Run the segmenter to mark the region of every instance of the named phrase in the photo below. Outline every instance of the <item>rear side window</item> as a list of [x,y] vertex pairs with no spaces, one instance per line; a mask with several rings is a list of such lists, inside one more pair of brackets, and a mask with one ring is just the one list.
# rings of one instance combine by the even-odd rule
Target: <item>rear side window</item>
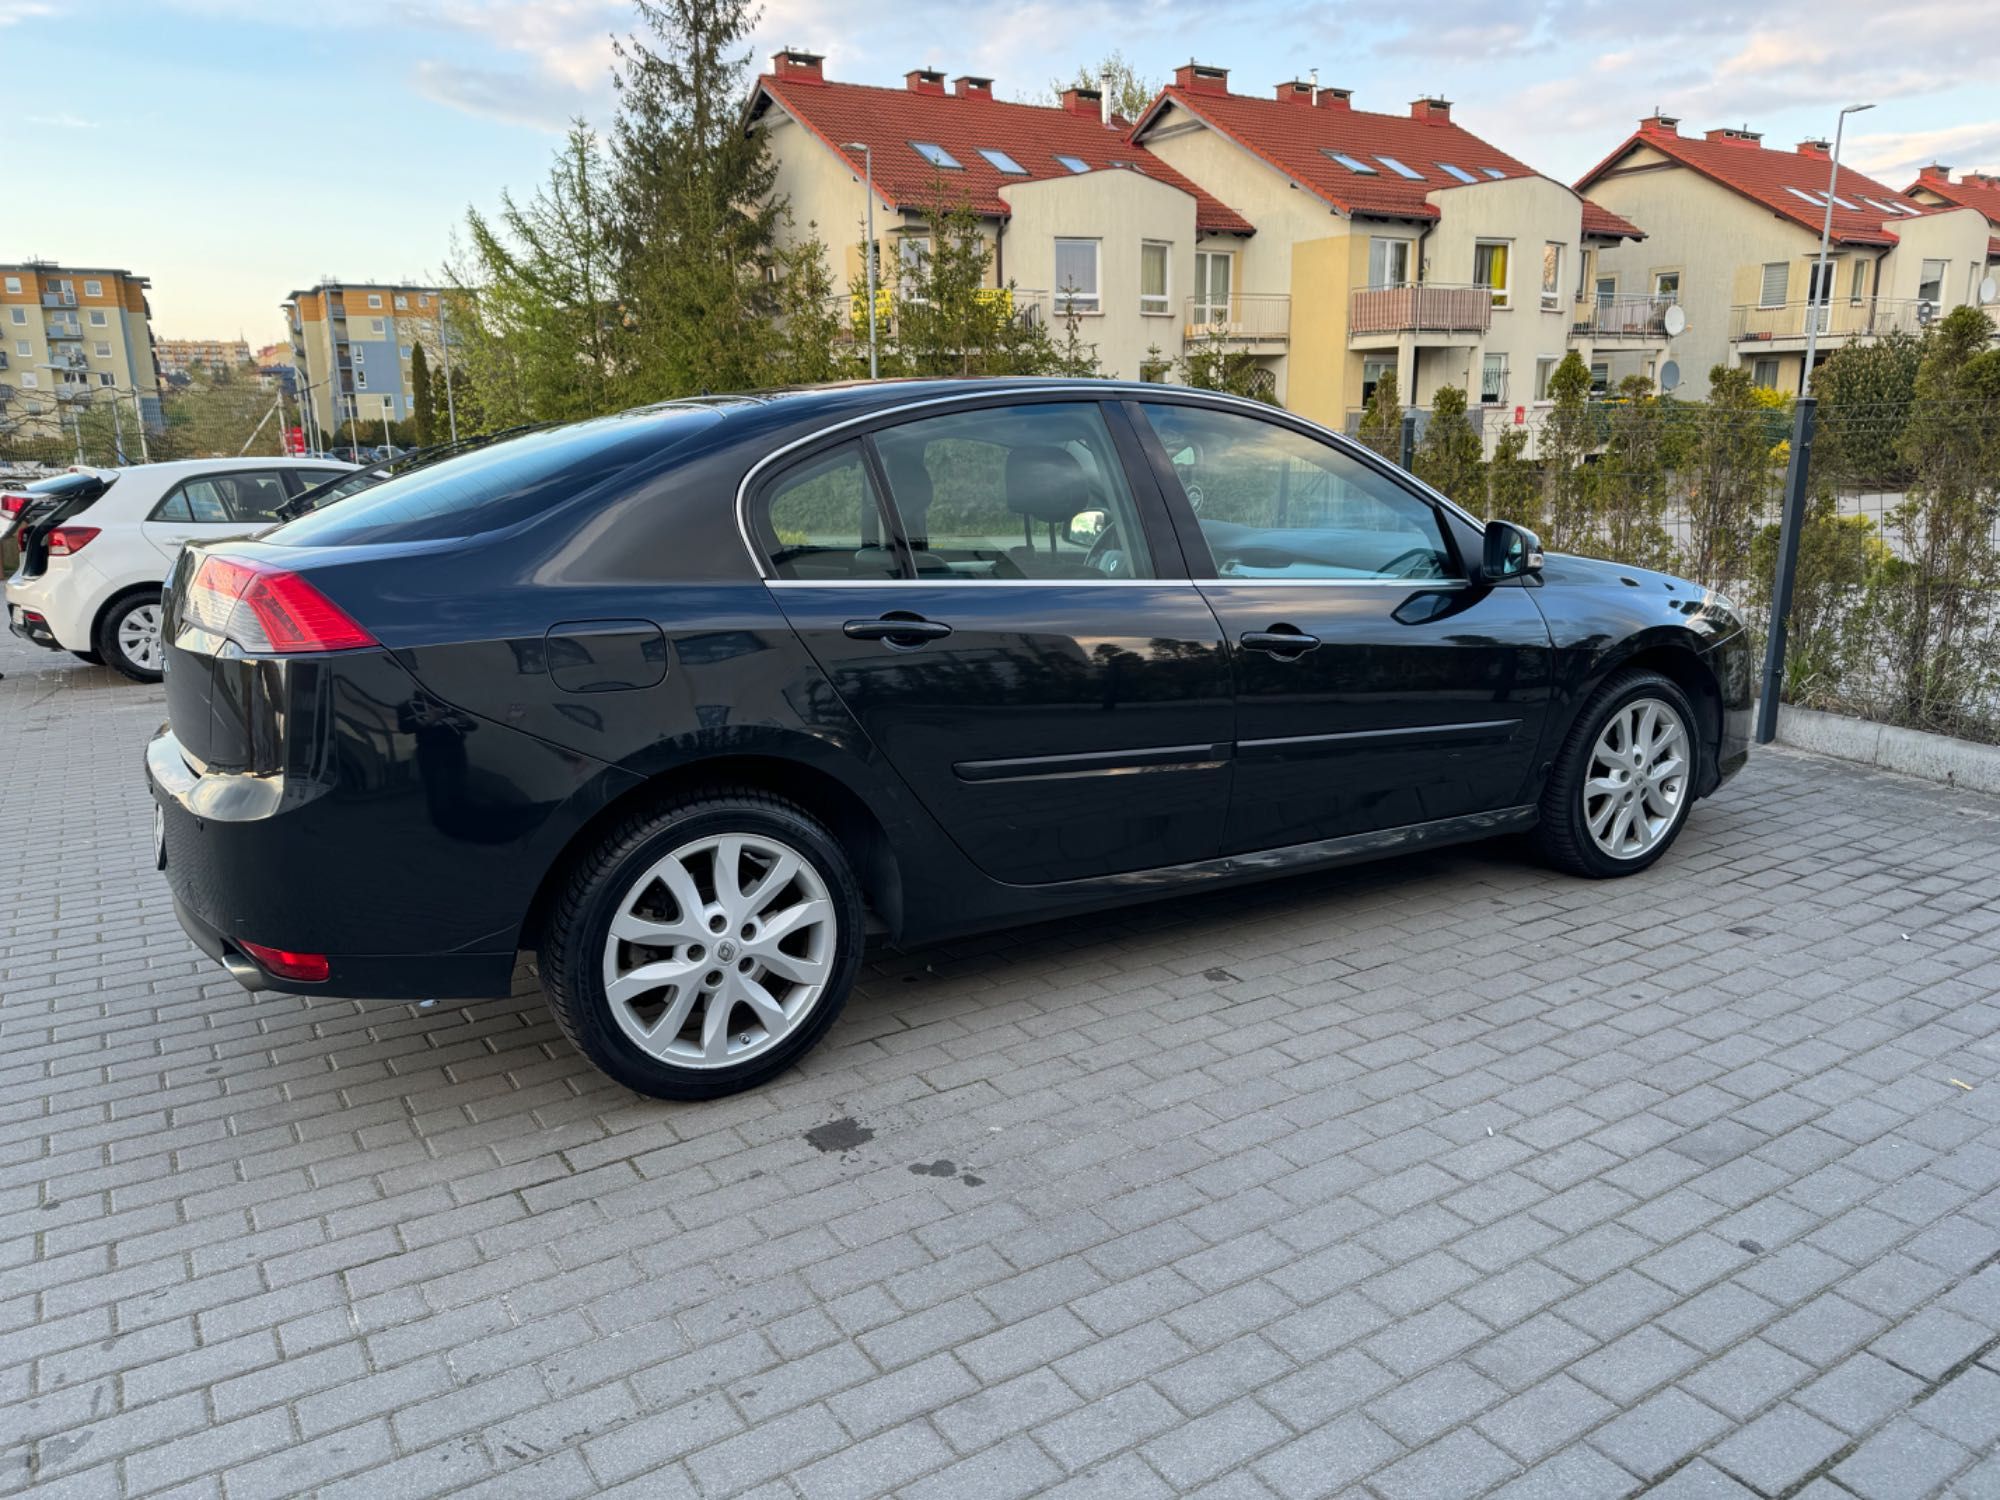
[[852,443],[788,471],[772,486],[765,501],[766,547],[776,577],[799,580],[882,579],[899,576],[898,560],[885,533],[879,496],[858,445]]
[[262,540],[281,545],[321,547],[468,537],[506,529],[545,512],[681,445],[720,419],[716,411],[698,406],[644,410],[524,435],[386,480],[339,504],[326,506],[275,530]]
[[150,519],[193,524],[223,524],[271,520],[289,496],[279,475],[266,471],[243,471],[202,476],[182,483],[157,505]]

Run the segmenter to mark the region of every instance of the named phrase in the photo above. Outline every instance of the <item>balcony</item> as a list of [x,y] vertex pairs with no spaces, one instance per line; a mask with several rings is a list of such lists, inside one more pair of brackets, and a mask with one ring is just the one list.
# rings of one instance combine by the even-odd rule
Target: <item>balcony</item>
[[1575,305],[1571,330],[1572,336],[1603,340],[1613,339],[1664,340],[1669,336],[1664,325],[1667,310],[1678,303],[1675,295],[1613,294],[1579,299]]
[[76,322],[51,320],[45,330],[46,337],[52,341],[60,339],[71,340],[81,340],[84,336],[82,326]]
[[88,370],[88,363],[81,349],[73,350],[57,350],[51,349],[50,367],[58,370],[83,372]]
[[1220,298],[1187,298],[1184,308],[1184,340],[1189,344],[1218,342],[1240,348],[1278,348],[1289,340],[1289,294],[1243,294]]
[[1730,342],[1765,344],[1777,347],[1803,346],[1811,323],[1817,318],[1819,339],[1835,341],[1878,336],[1896,332],[1919,334],[1927,324],[1922,309],[1930,307],[1934,318],[1949,310],[1939,303],[1926,303],[1919,300],[1866,297],[1858,299],[1836,297],[1829,302],[1813,303],[1803,301],[1769,305],[1737,305],[1731,309]]
[[73,290],[67,291],[44,291],[41,296],[41,305],[45,308],[77,307],[77,296]]
[[1410,334],[1483,334],[1490,328],[1493,305],[1493,290],[1484,286],[1408,283],[1394,286],[1359,288],[1352,293],[1349,332],[1350,340]]

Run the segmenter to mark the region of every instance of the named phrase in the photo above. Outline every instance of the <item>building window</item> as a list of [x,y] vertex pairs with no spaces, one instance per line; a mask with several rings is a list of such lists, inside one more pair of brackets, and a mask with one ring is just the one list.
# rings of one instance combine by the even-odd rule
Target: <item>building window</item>
[[1376,289],[1406,285],[1410,282],[1410,264],[1411,240],[1391,237],[1371,237],[1369,249],[1369,286]]
[[1615,298],[1617,290],[1617,279],[1615,275],[1600,276],[1595,279],[1595,297],[1600,306],[1607,305]]
[[1597,362],[1590,365],[1590,387],[1592,396],[1601,398],[1609,393],[1609,366],[1607,362]]
[[1759,388],[1775,389],[1778,377],[1778,361],[1774,358],[1757,358],[1753,364],[1753,384]]
[[22,282],[20,277],[10,275],[5,278],[4,285],[6,293],[19,294],[22,289]]
[[355,387],[359,390],[366,390],[368,385],[366,369],[356,367],[354,373]]
[[1140,284],[1140,309],[1142,313],[1164,314],[1169,312],[1170,267],[1170,244],[1158,241],[1143,241],[1141,247]]
[[1578,268],[1578,279],[1576,293],[1576,299],[1579,303],[1585,300],[1589,292],[1594,255],[1588,247],[1580,248]]
[[10,309],[11,321],[17,325],[24,325],[27,321],[26,310],[18,305]]
[[931,243],[928,237],[908,235],[898,241],[901,293],[906,300],[921,301],[928,276]]
[[1508,307],[1508,282],[1509,243],[1496,241],[1479,241],[1475,248],[1474,284],[1490,291],[1492,302],[1496,308]]
[[105,341],[99,341],[95,343],[96,357],[106,359],[110,358],[112,352],[110,343]]
[[1681,276],[1679,270],[1655,272],[1654,277],[1654,294],[1656,298],[1669,299],[1677,301]]
[[1483,360],[1481,380],[1481,402],[1487,404],[1498,404],[1506,401],[1507,363],[1505,353],[1486,353]]
[[107,387],[114,385],[115,381],[113,373],[109,372],[101,372],[99,375],[99,385]]
[[1230,252],[1198,251],[1195,258],[1195,296],[1192,322],[1202,326],[1227,323],[1230,317],[1233,277],[1233,256]]
[[368,295],[368,305],[370,309],[380,309],[383,305],[382,296],[379,294],[372,293]]
[[1054,243],[1055,291],[1056,307],[1059,312],[1093,314],[1100,312],[1099,283],[1099,258],[1100,242],[1094,239],[1073,239],[1057,238]]
[[1006,175],[1026,176],[1028,171],[1004,150],[997,148],[977,148],[981,156],[998,171]]
[[408,309],[408,297],[404,294],[396,294],[393,299],[393,305],[395,309],[404,310]]
[[1549,385],[1558,361],[1549,355],[1536,359],[1534,398],[1537,401],[1549,400]]
[[1922,271],[1918,289],[1918,300],[1942,305],[1943,297],[1943,286],[1949,262],[1939,259],[1928,259],[1922,262]]
[[83,284],[85,295],[95,297],[102,295],[102,283],[98,280],[86,280]]
[[17,356],[28,357],[33,350],[30,340],[16,340],[15,348]]
[[1395,357],[1386,355],[1371,355],[1363,357],[1363,371],[1361,398],[1364,406],[1371,404],[1377,387],[1384,378],[1394,374],[1396,365]]
[[1770,308],[1782,306],[1786,300],[1789,287],[1789,262],[1766,263],[1762,269],[1759,303],[1759,307]]
[[108,326],[106,314],[102,309],[91,309],[89,313],[90,324],[95,327],[104,327]]
[[30,371],[24,371],[21,376],[21,383],[24,388],[39,388],[39,377],[37,373]]
[[1065,154],[1055,154],[1053,159],[1071,173],[1080,175],[1087,173],[1091,170],[1088,162],[1076,156]]
[[1541,302],[1544,309],[1554,309],[1559,306],[1563,247],[1560,243],[1546,242],[1544,248],[1542,268]]
[[1852,265],[1850,284],[1850,303],[1858,305],[1864,301],[1866,284],[1867,261],[1857,256]]
[[963,170],[962,165],[951,153],[941,146],[932,142],[912,141],[911,145],[928,163],[940,169]]

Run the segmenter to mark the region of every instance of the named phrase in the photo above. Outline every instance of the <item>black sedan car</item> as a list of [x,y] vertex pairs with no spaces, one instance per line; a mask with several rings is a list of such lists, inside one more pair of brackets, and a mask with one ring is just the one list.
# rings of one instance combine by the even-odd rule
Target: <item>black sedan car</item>
[[669,404],[519,437],[389,481],[251,541],[190,550],[175,571],[165,614],[170,721],[148,748],[158,858],[192,937],[248,987],[379,999],[506,994],[519,949],[534,949],[552,1009],[573,1042],[614,1079],[659,1098],[707,1098],[755,1085],[801,1057],[834,1022],[871,931],[909,943],[1490,835],[1526,831],[1557,866],[1593,878],[1638,873],[1667,851],[1692,807],[1745,762],[1752,676],[1742,621],[1713,591],[1647,570],[1541,553],[1533,535],[1467,513],[1357,446],[1280,410],[1207,392],[1091,381],[883,383]]

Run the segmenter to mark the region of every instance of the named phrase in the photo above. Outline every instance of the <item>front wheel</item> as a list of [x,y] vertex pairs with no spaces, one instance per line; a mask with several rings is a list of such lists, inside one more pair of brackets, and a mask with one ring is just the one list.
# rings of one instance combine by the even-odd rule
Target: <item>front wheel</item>
[[1699,751],[1692,705],[1676,683],[1656,671],[1628,669],[1613,674],[1585,706],[1557,758],[1543,794],[1536,836],[1541,852],[1555,867],[1594,879],[1637,874],[1661,858],[1680,833],[1693,802]]
[[162,607],[159,589],[133,591],[114,601],[98,623],[94,650],[104,663],[136,682],[159,683],[163,675]]
[[633,817],[612,829],[570,874],[548,917],[538,957],[551,1012],[574,1045],[608,1076],[645,1095],[674,1100],[710,1099],[757,1086],[799,1060],[829,1029],[844,1004],[860,961],[863,925],[861,892],[842,848],[809,812],[777,797],[748,790],[700,794]]

